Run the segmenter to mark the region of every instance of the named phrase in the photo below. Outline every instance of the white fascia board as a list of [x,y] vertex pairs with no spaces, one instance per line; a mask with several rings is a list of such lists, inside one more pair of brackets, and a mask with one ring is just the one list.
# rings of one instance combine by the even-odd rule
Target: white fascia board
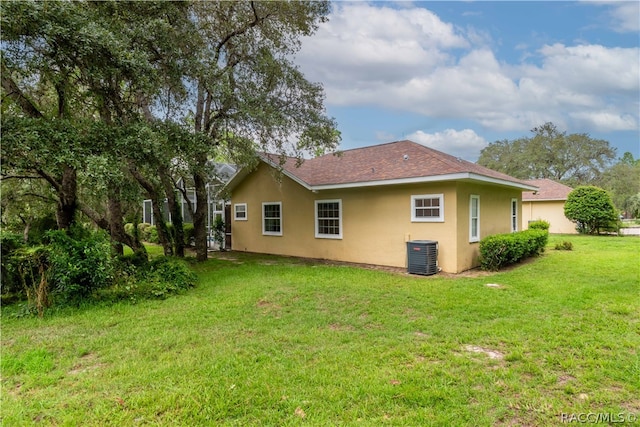
[[435,182],[464,179],[469,177],[467,173],[459,173],[457,174],[452,174],[433,176],[419,177],[395,179],[348,183],[334,184],[311,186],[312,190],[317,191],[339,189],[365,187],[377,186],[418,183]]
[[221,191],[232,191],[235,186],[246,177],[249,173],[249,172],[246,167],[243,167],[236,171],[236,172],[222,188]]
[[567,198],[538,198],[532,199],[526,198],[528,199],[523,198],[522,201],[525,202],[533,202],[552,201],[565,201],[566,203]]
[[518,183],[497,178],[490,177],[473,173],[469,173],[469,179],[501,185],[519,188],[523,190],[538,191],[539,189],[538,187],[526,184],[522,184]]
[[282,172],[286,176],[292,180],[299,184],[308,190],[312,191],[313,189],[309,184],[289,172],[278,164],[275,163],[268,158],[261,155],[260,158],[261,160],[273,168]]
[[377,186],[437,182],[461,180],[472,180],[513,187],[525,190],[537,191],[537,187],[485,176],[472,173],[464,172],[459,173],[431,176],[396,179],[349,183],[318,185],[309,187],[312,191],[316,191],[340,189]]

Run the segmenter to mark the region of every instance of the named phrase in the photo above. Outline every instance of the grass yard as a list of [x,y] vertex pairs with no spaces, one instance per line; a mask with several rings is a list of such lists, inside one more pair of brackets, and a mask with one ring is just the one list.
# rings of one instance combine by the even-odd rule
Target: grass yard
[[[640,415],[640,238],[553,236],[544,256],[505,272],[464,277],[423,277],[338,265],[315,264],[296,259],[233,253],[194,267],[201,279],[197,288],[166,300],[92,307],[57,312],[43,318],[13,318],[11,306],[2,309],[2,423],[7,426],[37,425],[327,425],[546,426],[590,413],[613,420],[631,421]],[[555,242],[571,240],[574,251],[554,251]]]

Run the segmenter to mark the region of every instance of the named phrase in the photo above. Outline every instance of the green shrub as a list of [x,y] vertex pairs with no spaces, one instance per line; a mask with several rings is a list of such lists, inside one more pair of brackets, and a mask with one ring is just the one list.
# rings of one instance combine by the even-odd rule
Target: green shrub
[[221,217],[217,217],[214,224],[214,240],[218,245],[221,251],[225,249],[223,247],[225,240],[225,225],[224,221]]
[[10,296],[20,296],[23,292],[22,285],[17,267],[15,261],[15,255],[16,251],[24,246],[24,240],[21,234],[0,231],[0,278],[2,285],[1,289],[3,300]]
[[604,229],[607,231],[618,231],[617,225],[618,217],[610,195],[603,189],[593,186],[580,186],[573,190],[567,197],[564,208],[564,214],[570,220],[576,223],[576,229],[579,233],[588,234],[598,234]]
[[29,312],[37,312],[41,317],[45,309],[51,306],[49,275],[50,277],[50,253],[49,248],[43,245],[36,246],[26,246],[18,249],[11,255],[11,267],[16,271],[23,291],[27,298]]
[[159,241],[158,233],[157,229],[155,225],[154,225],[147,227],[148,235],[147,242],[152,243],[158,243]]
[[157,258],[150,262],[129,256],[120,258],[120,263],[118,280],[115,286],[102,292],[102,299],[113,300],[121,300],[126,299],[134,302],[141,298],[159,298],[163,299],[173,294],[177,294],[195,286],[197,277],[189,268],[187,264],[182,259],[163,257]]
[[557,250],[566,250],[570,251],[573,250],[573,246],[572,242],[567,241],[563,241],[563,242],[556,243],[555,248]]
[[47,232],[57,229],[57,222],[54,214],[50,214],[43,217],[36,218],[31,224],[29,231],[28,240],[28,244],[38,244],[42,243],[45,237]]
[[548,240],[548,231],[533,229],[514,233],[501,234],[489,236],[481,240],[480,245],[480,265],[482,269],[495,271],[507,265],[513,264],[529,257],[537,255],[543,252]]
[[149,228],[153,226],[152,225],[148,223],[139,223],[137,227],[140,239],[140,240],[145,241],[149,241]]
[[191,223],[184,223],[183,226],[185,242],[185,245],[190,246],[195,239],[195,232],[194,225]]
[[195,286],[196,280],[196,276],[189,268],[184,261],[172,258],[162,257],[150,262],[147,280],[151,285],[151,292],[154,297],[164,298],[170,294],[179,293],[191,287]]
[[53,293],[63,302],[78,302],[90,296],[94,290],[111,285],[113,278],[113,261],[111,255],[111,248],[109,240],[105,233],[98,231],[85,230],[80,227],[75,227],[70,233],[62,230],[51,231],[47,234],[50,269],[48,276]]
[[528,228],[528,229],[533,230],[543,230],[548,231],[550,227],[550,223],[548,221],[542,220],[537,220],[529,223]]
[[135,234],[134,232],[136,227],[135,226],[133,223],[126,223],[124,226],[125,233],[133,237],[135,236]]

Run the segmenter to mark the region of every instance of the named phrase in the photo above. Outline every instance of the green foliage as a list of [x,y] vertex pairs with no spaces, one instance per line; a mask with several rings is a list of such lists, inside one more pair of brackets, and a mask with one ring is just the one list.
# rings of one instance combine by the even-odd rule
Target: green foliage
[[22,290],[26,296],[28,301],[28,310],[32,312],[37,312],[41,317],[47,308],[51,306],[50,289],[49,279],[50,273],[50,253],[47,247],[43,245],[38,245],[29,247],[25,246],[17,249],[9,255],[9,267],[12,271],[16,272],[22,286]]
[[147,228],[148,234],[148,242],[151,243],[157,244],[159,242],[159,238],[157,228],[155,225],[153,225]]
[[190,246],[194,242],[195,236],[195,231],[194,224],[192,223],[184,223],[183,225],[184,235],[185,245]]
[[145,241],[149,242],[150,237],[150,233],[149,229],[153,226],[151,224],[147,223],[139,223],[137,226],[138,231],[140,239],[143,241]]
[[537,221],[533,221],[528,224],[528,228],[531,230],[535,229],[536,230],[543,230],[548,231],[550,227],[550,223],[548,221],[542,220],[535,220]]
[[114,274],[110,243],[105,233],[83,229],[77,226],[69,232],[63,230],[53,231],[47,234],[50,268],[48,276],[53,292],[63,303],[77,303],[90,297],[95,290],[109,286],[112,282]]
[[195,285],[198,279],[184,260],[162,256],[155,259],[150,262],[134,255],[119,258],[119,276],[115,286],[102,292],[101,299],[114,300],[127,300],[135,302],[139,299],[156,298],[164,299],[171,295],[181,293]]
[[496,271],[505,266],[519,262],[529,257],[538,255],[543,252],[548,240],[548,231],[532,229],[519,232],[494,235],[485,237],[480,243],[480,264],[482,269]]
[[217,244],[222,251],[223,249],[225,238],[225,225],[224,221],[221,217],[217,217],[214,224],[214,239]]
[[552,123],[548,122],[541,126],[532,129],[534,136],[520,138],[512,141],[504,140],[491,143],[481,151],[478,164],[523,179],[534,179],[547,178],[572,184],[582,184],[591,183],[600,178],[603,172],[615,157],[615,150],[610,145],[608,141],[591,138],[588,134],[569,134],[562,132]]
[[126,233],[133,237],[135,233],[137,228],[135,224],[131,223],[126,223],[124,226],[125,233]]
[[573,250],[573,243],[569,241],[562,241],[564,242],[559,242],[555,244],[555,249],[558,250],[565,250],[569,251]]
[[598,186],[607,190],[610,194],[614,205],[618,210],[627,212],[632,215],[634,201],[633,200],[634,195],[640,194],[640,161],[634,159],[632,153],[626,152],[621,159],[604,173],[602,177],[598,182]]
[[582,186],[574,189],[568,196],[565,204],[564,211],[565,216],[570,220],[576,223],[576,228],[579,233],[584,234],[597,234],[604,229],[617,229],[618,216],[608,193],[603,189],[593,186]]
[[29,244],[38,244],[42,243],[44,239],[47,232],[57,229],[57,223],[54,214],[48,214],[48,215],[34,219],[34,221],[32,222],[29,230],[28,239]]
[[629,198],[625,206],[626,209],[628,214],[633,218],[639,218],[640,216],[640,193],[637,193]]
[[20,295],[23,291],[19,273],[13,254],[20,248],[24,247],[24,240],[22,235],[16,233],[12,233],[4,231],[0,231],[0,262],[1,292],[3,301],[16,295]]
[[154,296],[160,298],[164,298],[168,295],[181,292],[195,286],[197,280],[195,275],[183,261],[164,257],[152,260],[149,267],[149,272],[146,279],[151,286],[151,291]]

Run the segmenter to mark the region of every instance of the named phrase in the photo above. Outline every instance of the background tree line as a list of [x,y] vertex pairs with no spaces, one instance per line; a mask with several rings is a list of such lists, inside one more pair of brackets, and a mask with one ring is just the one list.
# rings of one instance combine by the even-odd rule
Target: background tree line
[[553,123],[548,122],[532,130],[533,136],[493,142],[482,150],[478,162],[479,164],[524,180],[548,178],[572,187],[583,186],[598,186],[608,191],[616,208],[636,218],[640,215],[640,159],[635,159],[631,153],[625,152],[621,158],[616,158],[616,151],[608,141],[592,138],[586,133],[569,134],[565,131],[560,131]]
[[[303,152],[320,153],[337,149],[339,137],[334,120],[325,114],[322,87],[305,79],[292,60],[300,45],[299,38],[312,34],[329,13],[329,2],[255,2],[251,1],[223,2],[122,2],[118,1],[38,2],[1,2],[2,50],[2,228],[19,228],[27,239],[32,226],[53,211],[57,229],[70,230],[76,223],[89,221],[109,234],[114,253],[122,254],[124,244],[144,256],[145,250],[136,233],[128,234],[123,227],[126,222],[138,222],[142,198],[152,199],[159,237],[166,255],[184,255],[180,207],[176,196],[185,188],[176,184],[181,180],[195,188],[196,204],[187,204],[193,219],[197,259],[207,259],[207,185],[210,159],[221,159],[242,166],[252,165],[259,150],[300,157]],[[176,234],[172,240],[163,219],[163,201],[167,199]]]

